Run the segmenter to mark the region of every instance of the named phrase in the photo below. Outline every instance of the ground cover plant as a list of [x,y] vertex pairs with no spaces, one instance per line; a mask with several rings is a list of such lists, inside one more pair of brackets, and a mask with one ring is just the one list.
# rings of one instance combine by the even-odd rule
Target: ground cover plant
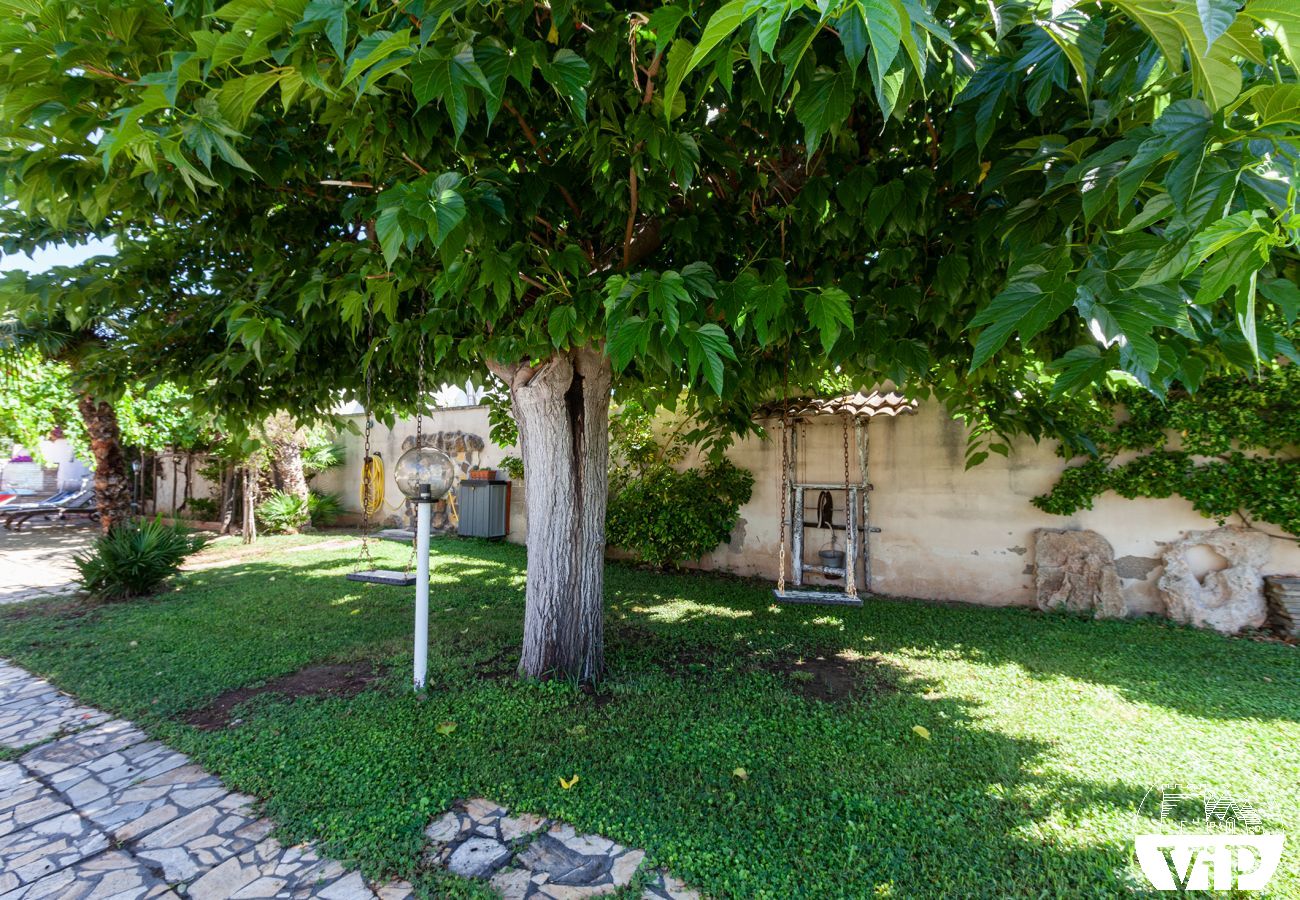
[[[514,678],[524,599],[524,551],[517,546],[451,539],[435,541],[428,697],[420,701],[409,692],[410,592],[346,583],[356,548],[297,535],[293,550],[183,574],[177,591],[72,616],[28,604],[0,613],[0,652],[94,704],[135,719],[242,790],[258,795],[291,837],[317,837],[329,852],[377,874],[408,875],[433,897],[475,893],[473,884],[416,870],[424,825],[457,797],[486,796],[517,809],[547,813],[636,847],[711,895],[724,897],[871,896],[1112,896],[1146,887],[1132,858],[1132,835],[1159,827],[1140,807],[1146,792],[1176,780],[1251,799],[1270,829],[1300,835],[1300,657],[1293,647],[1222,637],[1156,622],[1101,622],[1037,613],[871,599],[859,610],[775,607],[762,583],[693,574],[654,574],[615,564],[607,572],[608,675],[594,692],[564,681],[529,683]],[[294,693],[323,665],[337,666],[349,683],[336,695],[297,697],[250,691],[267,682]],[[1275,897],[1300,894],[1300,858],[1291,847],[1271,886]],[[400,567],[409,548],[381,543],[378,564]],[[223,695],[243,688],[243,704],[230,709]]]

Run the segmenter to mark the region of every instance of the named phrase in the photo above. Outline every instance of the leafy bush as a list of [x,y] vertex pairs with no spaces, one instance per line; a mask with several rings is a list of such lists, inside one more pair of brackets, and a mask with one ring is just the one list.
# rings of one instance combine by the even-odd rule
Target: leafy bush
[[271,491],[266,500],[256,507],[255,514],[259,527],[267,534],[295,532],[310,521],[311,517],[308,499],[282,491]]
[[754,481],[752,473],[725,460],[701,468],[680,472],[665,463],[648,465],[631,474],[613,478],[607,516],[606,535],[610,545],[629,551],[641,560],[659,567],[697,559],[728,540],[736,524],[740,507],[750,500]]
[[105,535],[97,539],[89,553],[77,556],[74,561],[81,573],[83,585],[92,596],[104,600],[120,600],[152,593],[169,577],[175,574],[185,557],[201,548],[205,541],[204,537],[178,525],[166,525],[159,518],[140,522],[129,522],[116,525]]
[[504,470],[511,479],[516,481],[524,479],[524,468],[522,459],[517,456],[510,455],[502,458],[498,465],[500,469]]
[[210,522],[216,520],[220,511],[220,501],[210,498],[190,498],[185,505],[185,510],[191,519]]
[[342,501],[338,494],[312,490],[308,498],[308,508],[310,523],[316,527],[326,527],[337,521],[344,509]]

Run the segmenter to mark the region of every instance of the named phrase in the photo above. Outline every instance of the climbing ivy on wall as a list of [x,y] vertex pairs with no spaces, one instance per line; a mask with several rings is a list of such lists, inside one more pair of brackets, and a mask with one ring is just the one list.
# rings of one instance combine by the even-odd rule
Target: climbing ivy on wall
[[1109,490],[1127,498],[1180,496],[1190,500],[1197,511],[1221,523],[1234,514],[1251,523],[1269,523],[1297,536],[1300,531],[1300,366],[1286,365],[1252,376],[1220,376],[1207,379],[1196,394],[1172,395],[1164,402],[1140,388],[1122,389],[1113,396],[1113,404],[1096,411],[1083,429],[1095,447],[1084,463],[1066,469],[1052,490],[1032,502],[1046,512],[1065,516],[1093,506],[1094,499]]

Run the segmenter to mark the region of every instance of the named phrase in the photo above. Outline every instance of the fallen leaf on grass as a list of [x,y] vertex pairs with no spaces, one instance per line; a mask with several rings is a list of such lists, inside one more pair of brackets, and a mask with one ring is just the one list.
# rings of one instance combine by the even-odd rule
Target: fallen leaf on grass
[[923,739],[928,741],[931,737],[929,730],[923,726],[919,725],[915,725],[911,728],[913,732]]
[[579,780],[579,775],[575,774],[571,778],[566,780],[563,776],[559,777],[560,786],[566,791],[574,787]]
[[457,727],[456,723],[451,721],[445,721],[438,724],[435,728],[436,732],[442,735],[448,735],[455,731]]
[[732,771],[733,776],[741,780],[747,780],[749,776],[747,770],[738,766]]

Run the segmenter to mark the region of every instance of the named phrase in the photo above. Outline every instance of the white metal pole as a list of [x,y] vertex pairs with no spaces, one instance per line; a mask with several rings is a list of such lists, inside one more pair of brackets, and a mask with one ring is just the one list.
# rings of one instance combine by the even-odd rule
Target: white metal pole
[[431,517],[431,501],[421,498],[417,503],[417,536],[416,601],[414,647],[414,686],[417,691],[425,689],[427,674],[429,571]]

